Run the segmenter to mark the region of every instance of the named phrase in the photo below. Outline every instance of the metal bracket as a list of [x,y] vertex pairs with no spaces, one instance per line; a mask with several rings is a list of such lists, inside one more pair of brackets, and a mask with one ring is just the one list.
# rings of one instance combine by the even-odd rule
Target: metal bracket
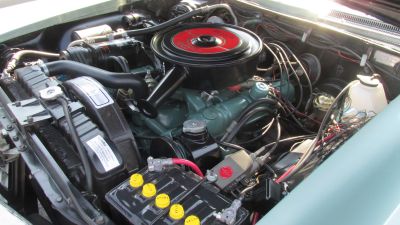
[[373,48],[372,47],[368,47],[367,52],[361,55],[360,66],[362,67],[366,66],[367,62],[373,51]]
[[237,212],[241,206],[242,205],[241,200],[237,199],[235,199],[232,203],[230,207],[222,210],[222,212],[214,212],[214,216],[215,216],[217,220],[228,225],[232,225],[236,222],[236,218]]
[[11,103],[7,104],[7,105],[9,109],[20,125],[26,127],[26,126],[30,126],[36,123],[47,120],[51,118],[51,116],[47,110],[42,106],[39,100],[35,98],[31,98],[31,99],[24,100]]
[[312,29],[311,28],[309,29],[303,33],[301,40],[301,42],[305,43],[310,35],[311,35]]

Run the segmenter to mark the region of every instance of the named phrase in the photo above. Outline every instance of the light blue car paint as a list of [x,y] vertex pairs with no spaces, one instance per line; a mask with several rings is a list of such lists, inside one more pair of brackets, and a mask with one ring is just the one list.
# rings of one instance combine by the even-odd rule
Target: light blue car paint
[[400,203],[400,97],[397,97],[387,108],[373,119],[330,157],[273,209],[256,224],[260,225],[384,225],[392,213]]

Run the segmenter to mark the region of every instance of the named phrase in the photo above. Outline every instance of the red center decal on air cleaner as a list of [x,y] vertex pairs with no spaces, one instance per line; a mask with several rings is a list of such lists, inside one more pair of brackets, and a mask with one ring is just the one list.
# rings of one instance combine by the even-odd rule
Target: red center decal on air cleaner
[[[188,29],[180,32],[176,34],[173,38],[173,43],[178,49],[189,52],[193,53],[204,54],[212,54],[226,52],[235,48],[240,44],[240,39],[233,33],[229,31],[224,29],[212,28],[194,28],[192,29]],[[216,40],[216,44],[213,46],[206,46],[196,45],[194,40],[202,37],[211,37]]]

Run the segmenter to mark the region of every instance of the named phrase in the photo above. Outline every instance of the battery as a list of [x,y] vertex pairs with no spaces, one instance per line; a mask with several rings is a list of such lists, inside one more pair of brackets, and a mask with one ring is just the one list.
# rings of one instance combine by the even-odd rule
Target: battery
[[[215,218],[214,213],[220,212],[225,209],[231,207],[232,201],[218,192],[217,188],[206,182],[192,172],[188,172],[177,166],[174,166],[161,172],[150,172],[146,168],[133,175],[134,180],[128,179],[110,191],[106,195],[106,200],[111,206],[114,218],[124,218],[118,223],[141,225],[182,224],[225,225]],[[235,225],[247,224],[249,212],[243,208],[239,208],[236,215]],[[192,223],[196,220],[201,223]],[[187,223],[190,219],[192,221]],[[163,200],[158,202],[162,198]]]

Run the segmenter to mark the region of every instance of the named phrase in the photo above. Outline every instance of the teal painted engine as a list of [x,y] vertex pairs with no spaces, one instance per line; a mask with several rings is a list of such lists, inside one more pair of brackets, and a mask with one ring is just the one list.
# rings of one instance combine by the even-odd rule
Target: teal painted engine
[[[219,138],[225,133],[229,126],[247,106],[259,99],[266,98],[272,100],[274,96],[273,89],[278,86],[283,91],[288,99],[293,99],[294,88],[290,83],[284,86],[277,83],[273,84],[268,84],[260,78],[256,77],[243,84],[217,91],[202,91],[183,88],[180,88],[158,108],[158,116],[155,118],[149,118],[140,113],[136,113],[132,115],[134,124],[133,129],[138,136],[158,136],[173,137],[182,133],[182,125],[185,121],[192,120],[200,120],[205,122],[208,133],[215,138]],[[260,114],[251,121],[253,121],[264,116]],[[270,111],[275,111],[271,107]]]
[[[273,74],[269,73],[265,76],[257,76],[257,66],[262,62],[268,66],[271,62],[268,54],[261,55],[263,46],[259,37],[252,32],[236,26],[216,24],[206,24],[198,23],[177,26],[158,33],[152,39],[150,45],[157,59],[164,63],[161,78],[146,81],[152,85],[149,96],[145,99],[137,99],[136,110],[131,111],[131,127],[133,132],[140,140],[140,145],[149,156],[156,157],[175,157],[193,160],[199,164],[203,170],[212,167],[231,151],[222,149],[218,142],[233,137],[242,128],[259,129],[260,121],[264,121],[276,114],[278,99],[284,99],[289,102],[293,101],[295,89],[289,78],[290,73],[282,73],[279,80],[271,79]],[[257,104],[254,110],[252,104]],[[265,104],[257,106],[260,102]]]
[[[198,24],[182,25],[168,29],[157,34],[152,38],[151,47],[156,57],[168,65],[172,65],[160,81],[156,81],[157,85],[146,100],[138,100],[139,113],[133,113],[133,131],[140,136],[158,136],[172,138],[180,135],[185,128],[185,121],[201,121],[208,135],[214,138],[221,138],[233,124],[235,119],[252,103],[261,99],[270,99],[277,98],[274,90],[278,90],[283,97],[288,100],[293,100],[294,87],[290,84],[287,74],[282,74],[282,81],[269,82],[263,78],[255,76],[263,46],[259,37],[252,32],[236,26],[216,24]],[[261,118],[266,114],[256,114],[247,123],[251,123]],[[268,106],[271,112],[275,110],[274,106]]]
[[[35,224],[50,224],[131,225],[253,225],[283,199],[298,194],[290,192],[330,156],[345,142],[400,93],[400,77],[390,71],[400,72],[400,56],[394,54],[395,47],[386,52],[383,42],[364,39],[359,35],[339,34],[344,25],[337,29],[323,24],[324,20],[309,22],[261,8],[261,3],[251,8],[253,1],[159,0],[105,1],[92,6],[97,15],[112,4],[122,11],[80,20],[63,14],[58,17],[72,22],[55,25],[53,16],[48,18],[52,26],[0,43],[0,198],[5,197],[8,203]],[[86,7],[70,13],[83,19]],[[30,21],[26,13],[20,15],[14,10],[10,15]],[[293,211],[277,206],[277,210],[289,212],[291,218]],[[32,27],[44,24],[35,18]]]
[[253,104],[264,101],[269,101],[273,104],[264,104],[259,111],[251,115],[241,127],[257,127],[257,123],[273,115],[276,110],[275,102],[277,91],[287,99],[294,99],[294,86],[289,82],[277,82],[268,84],[265,80],[259,77],[254,77],[243,83],[217,91],[203,91],[184,88],[179,88],[157,108],[157,117],[151,118],[140,112],[132,113],[132,129],[137,137],[142,137],[140,144],[149,155],[153,157],[172,157],[185,158],[196,161],[201,169],[205,170],[216,165],[223,157],[232,153],[232,151],[225,149],[221,149],[217,140],[223,139],[227,133],[237,126],[237,119]]

